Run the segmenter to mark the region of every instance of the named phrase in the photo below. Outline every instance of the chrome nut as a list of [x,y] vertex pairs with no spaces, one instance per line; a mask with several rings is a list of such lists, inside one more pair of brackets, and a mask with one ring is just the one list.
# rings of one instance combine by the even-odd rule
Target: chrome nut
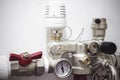
[[42,59],[38,60],[36,65],[36,69],[35,73],[36,71],[35,75],[42,75],[44,72],[45,68],[44,67],[44,63]]

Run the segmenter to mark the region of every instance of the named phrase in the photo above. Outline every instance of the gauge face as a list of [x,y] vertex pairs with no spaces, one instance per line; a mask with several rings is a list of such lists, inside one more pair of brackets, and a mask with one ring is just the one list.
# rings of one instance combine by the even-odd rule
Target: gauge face
[[67,60],[65,60],[65,59],[60,61],[56,64],[55,68],[55,72],[56,76],[60,78],[64,78],[68,77],[71,73],[72,71],[72,67],[71,63]]

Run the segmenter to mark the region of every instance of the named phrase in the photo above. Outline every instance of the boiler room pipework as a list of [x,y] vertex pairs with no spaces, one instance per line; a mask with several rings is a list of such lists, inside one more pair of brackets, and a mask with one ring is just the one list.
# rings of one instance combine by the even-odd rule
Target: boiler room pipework
[[[5,79],[9,77],[10,76],[26,76],[37,75],[41,76],[44,72],[51,73],[55,73],[56,76],[60,78],[66,78],[72,74],[73,74],[73,80],[103,80],[103,78],[106,80],[119,80],[117,69],[119,69],[120,67],[120,63],[119,58],[120,60],[120,55],[115,53],[117,49],[117,48],[116,44],[112,42],[104,41],[105,36],[107,27],[106,18],[93,18],[91,27],[92,31],[92,39],[88,41],[84,41],[80,42],[81,41],[70,40],[66,39],[66,19],[66,10],[65,5],[62,1],[54,0],[50,2],[49,1],[46,7],[45,20],[46,18],[46,29],[47,33],[46,38],[46,49],[48,54],[47,58],[46,56],[42,56],[42,52],[41,51],[31,54],[27,52],[26,52],[19,54],[11,53],[10,55],[10,59],[5,56],[0,56],[0,57],[3,61],[4,62],[0,62],[0,79]],[[110,74],[107,74],[108,70]]]

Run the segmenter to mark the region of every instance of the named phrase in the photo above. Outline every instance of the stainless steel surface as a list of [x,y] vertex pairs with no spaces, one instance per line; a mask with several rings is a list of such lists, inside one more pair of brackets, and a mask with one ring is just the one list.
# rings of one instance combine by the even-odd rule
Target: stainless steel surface
[[118,75],[117,69],[114,67],[114,65],[108,63],[107,62],[105,66],[110,68],[112,75],[112,80],[119,80]]

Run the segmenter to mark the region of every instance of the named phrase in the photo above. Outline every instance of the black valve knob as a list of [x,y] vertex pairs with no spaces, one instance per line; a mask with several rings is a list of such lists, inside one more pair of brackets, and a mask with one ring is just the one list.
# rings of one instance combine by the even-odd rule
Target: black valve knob
[[114,44],[116,43],[110,42],[103,42],[100,47],[100,51],[104,53],[110,54],[114,54],[116,52],[117,48],[118,47]]

